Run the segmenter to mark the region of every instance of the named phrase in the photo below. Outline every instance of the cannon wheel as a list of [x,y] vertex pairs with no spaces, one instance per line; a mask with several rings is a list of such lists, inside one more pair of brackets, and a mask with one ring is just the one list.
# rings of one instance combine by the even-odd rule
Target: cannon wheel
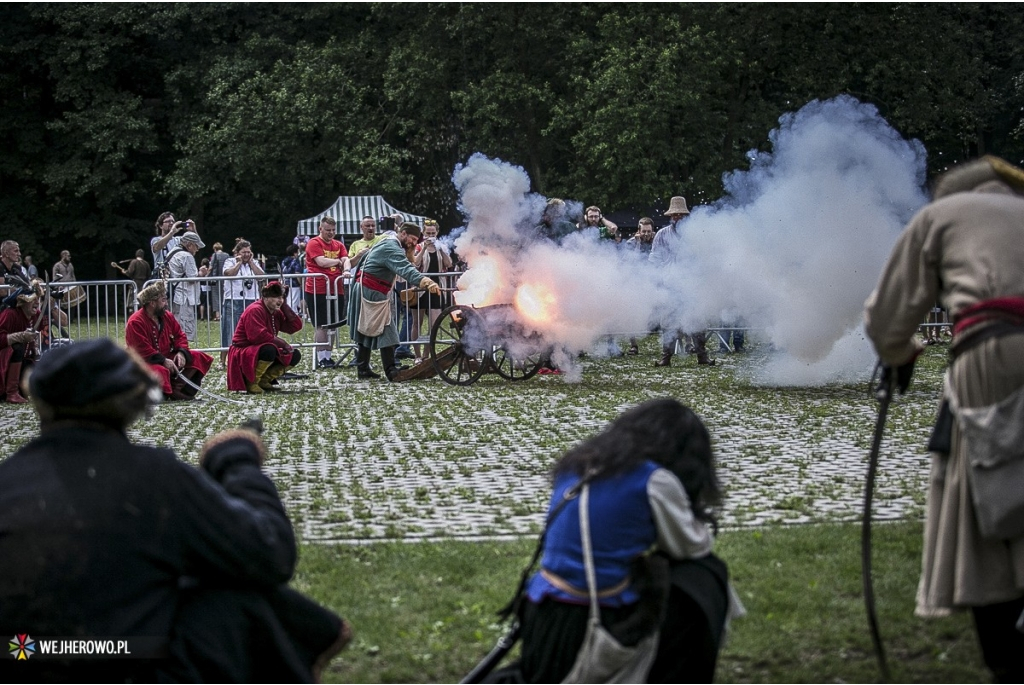
[[504,347],[499,347],[493,351],[493,364],[496,372],[502,377],[512,381],[526,380],[536,375],[544,360],[544,355],[540,353],[531,354],[521,359],[513,358]]
[[432,362],[441,378],[453,385],[470,385],[480,378],[487,368],[487,361],[482,351],[474,355],[467,354],[462,343],[463,330],[471,317],[476,316],[472,308],[453,305],[443,310],[431,327],[430,340],[430,353]]

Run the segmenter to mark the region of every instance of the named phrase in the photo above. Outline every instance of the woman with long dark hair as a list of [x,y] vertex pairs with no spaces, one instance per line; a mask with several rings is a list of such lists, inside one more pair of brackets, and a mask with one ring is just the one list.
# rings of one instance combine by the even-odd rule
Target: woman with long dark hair
[[520,613],[523,639],[521,669],[526,682],[560,682],[570,673],[586,634],[590,602],[587,584],[580,521],[580,491],[584,482],[589,489],[587,510],[601,622],[624,645],[630,646],[659,630],[657,653],[648,673],[648,682],[711,682],[727,615],[743,612],[728,587],[726,566],[711,553],[716,522],[712,508],[720,502],[721,490],[715,472],[710,436],[697,414],[674,399],[656,399],[627,410],[601,432],[568,451],[553,467],[554,484],[540,570],[527,581]]

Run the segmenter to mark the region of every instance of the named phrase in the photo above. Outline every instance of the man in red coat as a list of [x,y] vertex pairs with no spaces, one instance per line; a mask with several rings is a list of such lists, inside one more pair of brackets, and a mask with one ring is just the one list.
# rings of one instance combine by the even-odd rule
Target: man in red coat
[[288,368],[297,365],[300,359],[300,352],[279,337],[279,333],[294,333],[302,329],[303,321],[285,302],[286,290],[278,281],[273,281],[262,287],[260,300],[248,306],[243,312],[236,327],[227,359],[227,381],[229,390],[261,394],[275,389],[271,383],[285,373]]
[[204,352],[189,349],[187,338],[178,322],[167,309],[168,301],[165,284],[161,281],[140,291],[137,298],[142,307],[130,316],[126,324],[125,341],[126,346],[136,351],[159,377],[165,400],[192,400],[198,391],[183,381],[182,376],[198,386],[212,365],[212,357]]
[[38,331],[45,328],[46,320],[39,310],[38,294],[23,290],[15,297],[14,306],[0,313],[0,392],[4,393],[4,400],[9,403],[22,404],[28,402],[20,393],[20,385],[23,363],[29,363],[38,357],[37,343]]

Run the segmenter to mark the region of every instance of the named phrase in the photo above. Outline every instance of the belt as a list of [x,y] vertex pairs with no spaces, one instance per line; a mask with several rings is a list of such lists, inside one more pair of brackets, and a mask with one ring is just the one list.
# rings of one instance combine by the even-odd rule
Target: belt
[[376,277],[361,270],[356,273],[354,281],[359,283],[363,286],[380,293],[387,294],[391,291],[392,283]]
[[[573,586],[564,579],[548,570],[544,568],[540,568],[540,575],[555,588],[569,595],[583,599],[589,598],[589,593],[585,590],[580,590]],[[627,576],[623,581],[609,588],[597,592],[597,598],[607,598],[616,596],[625,590],[630,586],[631,579]]]

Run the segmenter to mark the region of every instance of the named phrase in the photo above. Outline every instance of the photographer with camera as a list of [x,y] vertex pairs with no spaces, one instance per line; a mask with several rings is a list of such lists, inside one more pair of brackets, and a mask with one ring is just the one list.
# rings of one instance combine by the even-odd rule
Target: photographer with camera
[[225,348],[220,354],[221,364],[225,363],[235,330],[243,311],[259,298],[260,284],[256,281],[255,276],[262,276],[266,274],[253,254],[251,243],[243,238],[238,238],[232,252],[233,256],[226,259],[223,268],[223,276],[238,277],[234,280],[223,281],[224,296],[221,317],[221,346]]
[[176,221],[172,212],[164,212],[158,218],[155,224],[156,236],[151,239],[151,250],[154,262],[154,272],[158,274],[165,272],[165,264],[170,253],[179,246],[179,233],[197,230],[194,223],[191,219],[184,221]]

